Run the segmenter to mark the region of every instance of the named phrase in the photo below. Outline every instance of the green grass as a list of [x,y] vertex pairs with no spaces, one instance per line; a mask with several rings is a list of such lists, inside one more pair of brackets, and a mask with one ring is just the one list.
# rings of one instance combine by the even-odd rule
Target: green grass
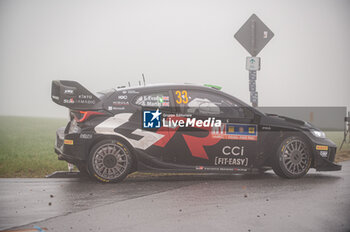
[[67,170],[67,166],[66,162],[57,160],[57,156],[54,152],[55,132],[58,128],[66,125],[68,120],[62,119],[36,118],[26,117],[18,117],[0,116],[0,177],[42,177],[57,170]]
[[[18,117],[0,116],[0,177],[43,177],[46,175],[58,170],[67,170],[67,166],[66,162],[57,160],[57,156],[54,152],[55,133],[57,128],[67,125],[67,119],[34,118],[28,117]],[[343,132],[326,132],[327,136],[334,141],[337,145],[339,147],[343,139]],[[350,144],[345,144],[342,150],[350,150]]]
[[[340,150],[339,149],[344,137],[344,132],[342,131],[326,131],[326,136],[332,140],[337,146],[338,150]],[[342,151],[346,150],[350,150],[350,143],[348,143],[349,141],[349,136],[348,134],[346,142],[343,144]]]

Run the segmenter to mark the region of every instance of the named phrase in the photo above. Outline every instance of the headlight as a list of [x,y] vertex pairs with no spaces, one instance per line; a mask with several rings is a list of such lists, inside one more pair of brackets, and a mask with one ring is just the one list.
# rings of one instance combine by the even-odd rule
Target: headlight
[[311,129],[310,131],[315,137],[322,138],[326,138],[326,137],[325,133],[319,130],[317,130]]

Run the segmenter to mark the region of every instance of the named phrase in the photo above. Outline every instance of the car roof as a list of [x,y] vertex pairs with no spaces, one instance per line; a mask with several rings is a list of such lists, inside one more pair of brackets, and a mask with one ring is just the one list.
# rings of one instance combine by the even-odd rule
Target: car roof
[[243,106],[250,107],[249,105],[237,98],[229,94],[217,89],[214,87],[210,87],[202,85],[189,83],[180,84],[170,83],[160,83],[156,84],[150,84],[142,86],[125,87],[119,88],[116,89],[117,92],[120,92],[132,90],[138,92],[146,92],[151,91],[149,92],[156,91],[174,89],[184,89],[201,90],[208,91],[214,93],[218,93],[232,99]]
[[217,89],[201,85],[197,84],[187,83],[182,84],[170,83],[159,83],[155,84],[152,84],[136,86],[128,87],[122,87],[115,89],[118,91],[133,90],[144,91],[151,90],[149,91],[156,90],[165,90],[179,88],[184,88],[199,89],[214,90],[218,91]]

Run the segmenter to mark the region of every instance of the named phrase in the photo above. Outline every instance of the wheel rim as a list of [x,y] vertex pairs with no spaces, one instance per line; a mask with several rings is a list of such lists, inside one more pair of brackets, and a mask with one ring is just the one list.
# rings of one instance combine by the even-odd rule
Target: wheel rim
[[95,151],[92,162],[94,171],[101,177],[109,180],[117,178],[125,172],[129,162],[127,153],[123,148],[116,144],[110,143],[112,144],[105,144],[101,146]]
[[303,141],[295,139],[287,143],[283,151],[282,158],[282,163],[286,170],[290,173],[296,175],[300,174],[304,172],[308,169],[309,161],[309,157],[308,150],[306,145]]

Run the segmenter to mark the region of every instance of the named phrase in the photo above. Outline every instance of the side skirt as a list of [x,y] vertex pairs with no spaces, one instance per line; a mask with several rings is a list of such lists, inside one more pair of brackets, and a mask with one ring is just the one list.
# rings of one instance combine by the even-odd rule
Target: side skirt
[[142,172],[156,172],[179,173],[245,173],[256,174],[261,173],[261,169],[257,168],[237,167],[228,167],[220,166],[222,167],[214,166],[203,166],[199,165],[197,166],[172,164],[163,162],[147,154],[143,151],[137,149],[138,166],[137,171]]

